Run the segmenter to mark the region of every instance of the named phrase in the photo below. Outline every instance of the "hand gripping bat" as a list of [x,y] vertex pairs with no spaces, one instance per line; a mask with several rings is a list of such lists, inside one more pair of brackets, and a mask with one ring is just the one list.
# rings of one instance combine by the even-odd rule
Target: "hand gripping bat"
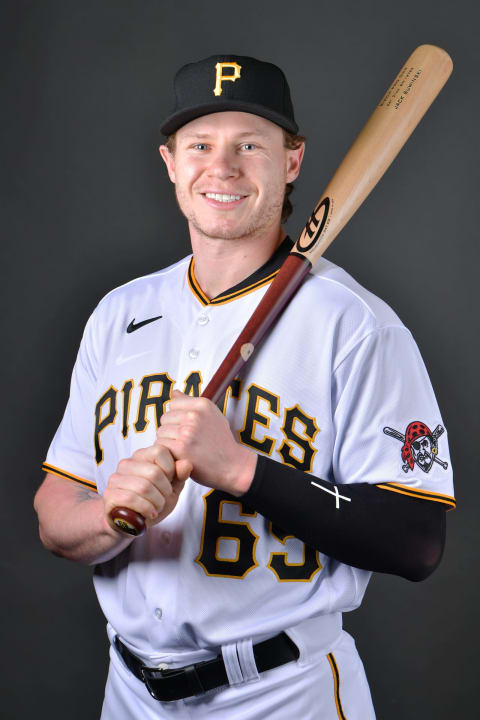
[[[444,50],[432,45],[420,45],[410,56],[377,106],[344,158],[319,200],[292,250],[243,330],[202,394],[217,403],[237,374],[253,354],[260,341],[279,316],[313,266],[360,206],[390,165],[446,82],[452,70],[452,60]],[[142,516],[126,508],[114,508],[110,518],[117,528],[134,535],[142,533],[146,525]]]

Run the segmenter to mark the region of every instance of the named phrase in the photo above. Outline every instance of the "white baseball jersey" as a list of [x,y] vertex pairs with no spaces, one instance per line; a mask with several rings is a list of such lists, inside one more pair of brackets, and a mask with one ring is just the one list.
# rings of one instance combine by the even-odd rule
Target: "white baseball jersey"
[[[338,267],[322,258],[226,396],[224,410],[239,442],[274,459],[335,483],[380,483],[393,491],[454,506],[453,489],[447,437],[429,379],[414,339],[392,310]],[[239,500],[188,481],[173,514],[141,536],[116,558],[96,568],[94,582],[101,606],[114,632],[144,658],[168,657],[224,646],[244,638],[262,639],[294,626],[305,627],[305,644],[317,642],[307,621],[354,609],[360,604],[371,573],[334,561],[281,530]],[[191,256],[166,269],[135,280],[109,293],[98,305],[87,324],[72,377],[71,392],[65,415],[50,447],[44,469],[82,483],[102,493],[120,458],[130,457],[136,449],[154,444],[155,432],[173,389],[200,395],[259,302],[280,265],[285,246],[265,266],[236,287],[209,302],[197,284]]]

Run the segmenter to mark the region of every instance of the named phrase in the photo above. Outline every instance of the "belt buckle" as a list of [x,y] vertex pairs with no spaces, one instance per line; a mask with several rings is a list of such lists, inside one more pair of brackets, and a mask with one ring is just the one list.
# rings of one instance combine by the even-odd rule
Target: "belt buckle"
[[198,675],[195,665],[194,664],[177,669],[167,669],[151,668],[144,666],[140,667],[140,672],[142,679],[150,694],[156,700],[162,702],[171,702],[195,695],[200,695],[206,692]]

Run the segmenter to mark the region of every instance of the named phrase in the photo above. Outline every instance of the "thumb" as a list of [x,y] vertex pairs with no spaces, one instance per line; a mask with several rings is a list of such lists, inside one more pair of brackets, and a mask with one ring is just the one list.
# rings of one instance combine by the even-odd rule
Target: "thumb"
[[188,478],[191,474],[193,470],[193,464],[188,460],[186,459],[176,460],[175,465],[176,479],[184,483]]

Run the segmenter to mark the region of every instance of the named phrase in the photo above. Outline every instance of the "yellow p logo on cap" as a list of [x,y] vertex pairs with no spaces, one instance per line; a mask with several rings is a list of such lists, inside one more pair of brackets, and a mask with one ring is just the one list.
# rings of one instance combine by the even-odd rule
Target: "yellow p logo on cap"
[[[215,67],[216,67],[216,83],[213,92],[215,96],[219,96],[223,93],[222,86],[222,82],[227,80],[233,82],[240,78],[241,66],[235,62],[218,62]],[[233,69],[233,74],[225,75],[223,73],[224,68],[229,68]]]

